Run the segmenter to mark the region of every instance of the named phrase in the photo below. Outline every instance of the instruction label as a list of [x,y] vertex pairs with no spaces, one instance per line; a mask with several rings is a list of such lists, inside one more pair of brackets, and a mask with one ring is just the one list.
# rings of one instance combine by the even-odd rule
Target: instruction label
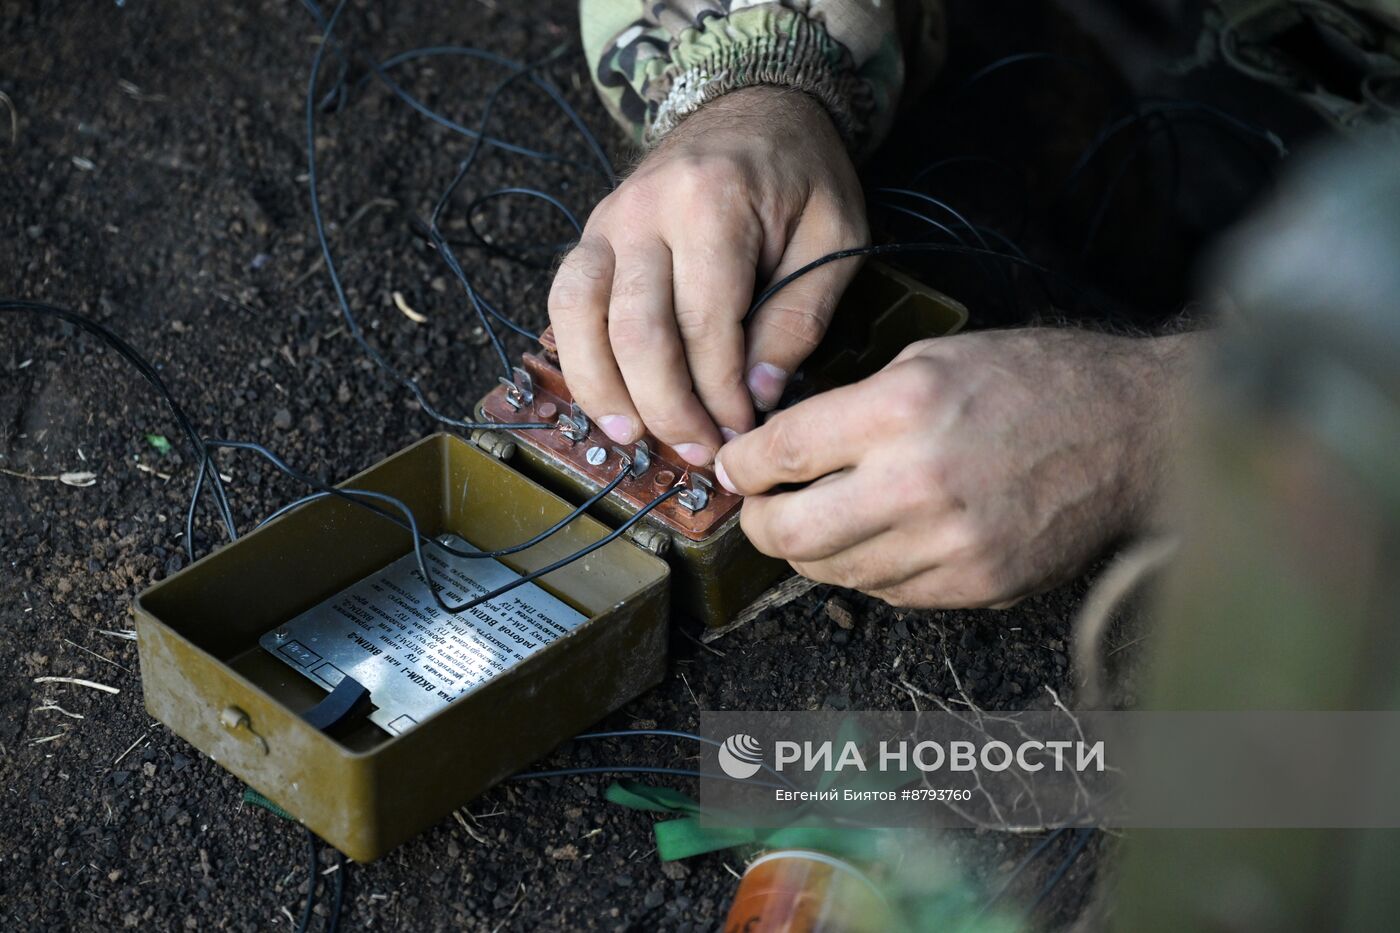
[[[411,552],[260,638],[260,645],[287,664],[330,691],[348,674],[369,690],[375,708],[369,718],[392,734],[402,733],[472,689],[502,673],[587,620],[585,616],[530,582],[466,612],[450,615],[438,606]],[[457,557],[427,545],[422,550],[434,586],[448,605],[458,605],[520,578],[518,574],[495,559]],[[437,540],[460,551],[478,550],[457,535],[442,535]]]

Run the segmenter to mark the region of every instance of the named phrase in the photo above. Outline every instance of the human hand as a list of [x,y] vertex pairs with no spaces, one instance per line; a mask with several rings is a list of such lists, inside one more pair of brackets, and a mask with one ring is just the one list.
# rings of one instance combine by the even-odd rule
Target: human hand
[[[1028,329],[963,335],[914,343],[884,370],[859,383],[805,400],[723,447],[716,461],[716,475],[726,488],[745,495],[741,525],[759,551],[787,560],[805,577],[863,591],[896,605],[936,608],[1001,607],[1069,578],[1142,515],[1155,493],[1191,337],[1131,339],[1071,330]],[[795,491],[770,491],[788,483],[811,483]]]
[[631,444],[646,429],[694,465],[708,464],[724,439],[753,428],[755,403],[764,410],[775,406],[788,376],[819,342],[856,263],[837,262],[799,278],[762,307],[744,329],[743,320],[759,282],[774,280],[829,252],[866,243],[867,230],[860,184],[839,135],[819,103],[802,93],[768,86],[735,91],[707,104],[672,131],[631,176],[593,210],[578,245],[563,259],[548,301],[562,370],[575,399],[613,441]]

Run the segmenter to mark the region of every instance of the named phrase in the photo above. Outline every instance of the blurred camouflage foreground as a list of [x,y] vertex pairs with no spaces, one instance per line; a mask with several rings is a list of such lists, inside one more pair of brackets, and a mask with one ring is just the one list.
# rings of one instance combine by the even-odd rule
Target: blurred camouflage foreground
[[[1152,683],[1145,707],[1163,709],[1387,710],[1400,708],[1400,299],[1400,142],[1391,128],[1315,157],[1284,186],[1282,197],[1235,236],[1214,279],[1227,292],[1221,351],[1207,379],[1173,502],[1184,537],[1154,623]],[[1400,911],[1400,831],[1142,832],[1132,834],[1114,902],[1114,926],[1124,930],[1394,930]],[[1365,781],[1364,759],[1354,766],[1359,788]]]

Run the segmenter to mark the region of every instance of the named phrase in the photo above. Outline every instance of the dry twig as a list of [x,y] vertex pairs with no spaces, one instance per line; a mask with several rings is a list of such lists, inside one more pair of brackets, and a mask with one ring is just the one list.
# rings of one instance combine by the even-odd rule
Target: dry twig
[[86,687],[115,695],[121,692],[119,688],[83,679],[58,676],[42,676],[34,678],[33,683],[62,683]]
[[10,119],[10,139],[8,148],[13,148],[17,145],[18,137],[18,124],[17,109],[11,98],[4,92],[0,90],[0,103],[4,104],[8,111]]

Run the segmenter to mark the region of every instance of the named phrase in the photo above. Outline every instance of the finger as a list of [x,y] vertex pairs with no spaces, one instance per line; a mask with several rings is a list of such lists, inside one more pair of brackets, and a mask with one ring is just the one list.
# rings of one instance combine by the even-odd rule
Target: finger
[[[840,297],[860,266],[858,257],[834,261],[799,276],[765,301],[748,324],[748,349],[746,361],[746,381],[756,406],[764,411],[775,408],[792,373],[815,350],[826,332]],[[809,204],[770,280],[776,282],[828,253],[865,243],[866,231],[848,221],[839,206],[829,201],[825,204]]]
[[907,345],[888,363],[882,369],[891,369],[912,358],[926,353],[932,346],[945,345],[950,338],[944,337],[942,338],[928,338],[916,341]]
[[936,567],[889,586],[867,588],[862,591],[897,608],[958,609],[973,607],[948,592],[945,584],[948,575],[945,568]]
[[898,607],[938,609],[968,609],[1005,608],[1020,600],[1025,594],[1011,592],[989,580],[986,569],[970,568],[950,564],[929,568],[901,582],[861,589],[867,594]]
[[697,222],[684,234],[673,240],[675,316],[696,396],[727,439],[754,426],[754,406],[744,379],[745,339],[742,319],[752,298],[761,242],[757,234],[745,232],[755,226],[731,215],[712,218],[709,222]]
[[917,541],[911,541],[908,535],[897,531],[885,531],[861,541],[846,549],[819,560],[790,562],[798,574],[818,582],[829,583],[866,592],[899,586],[929,568],[928,562],[920,558]]
[[879,419],[874,414],[884,402],[884,380],[877,376],[814,396],[774,415],[761,426],[728,442],[716,458],[715,476],[728,491],[748,496],[759,495],[779,484],[808,482],[858,463],[865,449],[874,441]]
[[614,270],[614,254],[606,238],[592,233],[583,237],[580,242],[563,260],[553,282],[548,300],[549,317],[555,333],[561,368],[574,400],[617,443],[631,443],[641,434],[641,421],[631,401],[609,342],[607,315]]
[[896,516],[870,506],[870,491],[857,470],[832,474],[803,489],[745,499],[741,514],[741,525],[747,537],[761,553],[795,563],[823,561],[882,534],[892,526]]
[[608,320],[608,333],[611,347],[629,394],[646,428],[693,465],[709,464],[722,438],[694,392],[672,305],[672,251],[658,239],[645,238],[618,249]]

